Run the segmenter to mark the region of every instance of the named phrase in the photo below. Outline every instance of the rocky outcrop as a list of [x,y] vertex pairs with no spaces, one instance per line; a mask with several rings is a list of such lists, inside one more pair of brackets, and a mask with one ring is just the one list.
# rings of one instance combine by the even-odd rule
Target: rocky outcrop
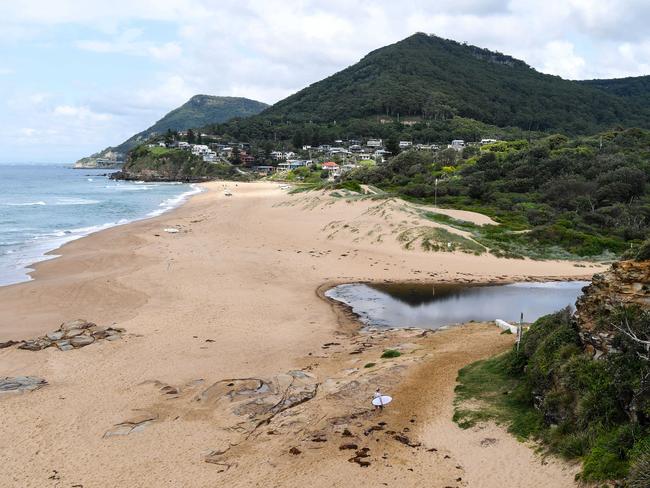
[[88,157],[83,158],[75,162],[73,168],[78,169],[118,169],[122,167],[123,163],[123,154],[110,150],[106,150]]
[[38,338],[21,341],[8,341],[0,344],[0,349],[16,345],[20,349],[32,351],[38,351],[50,347],[56,347],[62,351],[66,351],[87,346],[99,340],[106,340],[113,341],[121,338],[122,334],[125,330],[121,328],[114,327],[102,328],[93,323],[82,319],[77,319],[71,321],[63,322],[58,329]]
[[591,284],[585,287],[576,304],[576,318],[580,336],[587,350],[591,352],[598,357],[612,350],[612,342],[617,331],[608,322],[608,318],[618,306],[637,305],[643,308],[650,309],[650,260],[638,261],[629,260],[614,263],[608,271],[593,276]]
[[39,377],[25,376],[17,376],[15,377],[0,377],[0,396],[5,394],[16,393],[22,393],[38,389],[46,385],[47,381]]

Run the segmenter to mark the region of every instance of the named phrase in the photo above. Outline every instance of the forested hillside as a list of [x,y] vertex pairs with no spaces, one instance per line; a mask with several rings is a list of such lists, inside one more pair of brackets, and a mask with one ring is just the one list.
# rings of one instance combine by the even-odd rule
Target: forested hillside
[[[569,134],[586,134],[617,126],[650,128],[650,105],[641,104],[625,90],[611,88],[605,80],[578,82],[540,73],[523,62],[506,55],[430,35],[418,33],[399,42],[371,52],[357,63],[284,99],[250,120],[214,127],[216,133],[245,136],[250,140],[278,137],[278,131],[287,140],[298,131],[308,129],[326,130],[332,126],[343,125],[348,133],[355,135],[364,131],[354,125],[350,127],[350,121],[374,121],[380,118],[397,121],[407,118],[429,124],[452,120],[455,116],[498,127],[515,127],[525,131],[554,131]],[[639,89],[643,93],[643,80],[638,79]]]

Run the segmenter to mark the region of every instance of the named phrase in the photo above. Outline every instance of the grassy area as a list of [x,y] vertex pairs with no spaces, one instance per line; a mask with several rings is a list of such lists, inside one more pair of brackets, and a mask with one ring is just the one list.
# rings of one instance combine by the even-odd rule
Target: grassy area
[[403,245],[405,249],[412,249],[418,243],[423,250],[427,251],[448,252],[461,251],[467,253],[479,255],[485,252],[485,248],[472,240],[453,233],[441,228],[422,226],[408,229],[400,233],[397,238]]
[[523,440],[539,435],[543,427],[543,419],[541,413],[534,409],[526,397],[526,392],[522,390],[521,381],[508,373],[509,362],[508,353],[471,364],[460,370],[458,380],[459,384],[456,389],[454,420],[462,428],[470,428],[478,423],[491,420],[506,427],[510,433]]
[[163,155],[172,151],[172,149],[164,147],[156,146],[154,147],[148,147],[147,150],[149,153],[155,156]]
[[[428,219],[461,230],[471,233],[474,240],[486,248],[495,256],[519,259],[528,258],[539,260],[575,260],[608,261],[616,258],[615,254],[609,252],[601,253],[600,250],[605,243],[610,241],[606,238],[582,234],[574,230],[556,226],[549,228],[532,231],[520,229],[518,224],[485,225],[481,226],[465,221],[460,220],[438,213],[425,211],[421,214]],[[567,240],[572,239],[577,243],[572,248],[561,247],[556,243],[562,239]],[[556,240],[551,237],[555,234],[559,235]],[[609,243],[616,248],[616,243]]]

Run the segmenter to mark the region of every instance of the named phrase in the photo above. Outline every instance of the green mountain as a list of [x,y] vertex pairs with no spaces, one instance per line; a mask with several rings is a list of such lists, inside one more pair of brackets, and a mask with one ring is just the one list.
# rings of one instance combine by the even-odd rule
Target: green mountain
[[133,136],[118,146],[114,148],[117,152],[125,153],[155,135],[164,134],[168,129],[174,131],[186,130],[190,128],[200,127],[210,124],[225,122],[234,118],[242,118],[257,114],[267,108],[267,104],[246,98],[236,97],[225,97],[205,95],[195,95],[187,102],[181,106],[171,111],[149,128]]
[[619,126],[650,127],[650,103],[639,105],[638,98],[648,98],[648,79],[631,82],[596,80],[589,82],[572,81],[541,73],[521,61],[500,53],[422,33],[418,33],[398,42],[371,52],[357,63],[294,94],[270,107],[259,116],[235,125],[240,132],[254,134],[250,127],[269,126],[271,122],[277,125],[292,123],[340,124],[353,119],[374,119],[382,117],[431,121],[450,120],[455,116],[499,127],[517,127],[526,131],[557,131],[569,134],[584,134]]
[[195,95],[187,102],[181,106],[171,111],[149,128],[133,136],[117,146],[108,148],[88,158],[84,158],[76,163],[75,167],[108,167],[115,158],[125,154],[129,151],[153,136],[163,134],[169,130],[178,131],[227,121],[234,118],[242,118],[257,114],[266,108],[267,104],[246,98],[236,97],[225,97],[205,95]]

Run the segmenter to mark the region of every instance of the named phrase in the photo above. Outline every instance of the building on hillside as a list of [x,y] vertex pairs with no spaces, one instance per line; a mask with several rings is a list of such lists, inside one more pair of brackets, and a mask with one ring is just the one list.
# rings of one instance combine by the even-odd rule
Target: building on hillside
[[331,178],[332,177],[340,176],[340,166],[335,162],[331,161],[327,161],[327,162],[322,163],[322,169],[328,171],[328,172]]
[[217,153],[211,150],[209,150],[201,154],[204,162],[215,162],[217,159]]
[[207,145],[199,144],[194,144],[196,145],[192,145],[191,150],[192,154],[197,155],[202,155],[210,151],[210,149]]
[[284,160],[287,158],[286,157],[282,151],[272,151],[270,154],[271,159],[276,160]]
[[369,147],[372,148],[377,148],[381,147],[383,142],[382,139],[369,139],[366,144],[368,148]]
[[411,147],[412,147],[413,144],[412,141],[399,141],[399,148],[402,149],[407,149]]
[[179,141],[177,144],[178,148],[181,149],[190,149],[190,144],[187,142],[183,141]]
[[252,155],[244,151],[243,150],[240,154],[240,158],[241,164],[246,165],[248,166],[253,164],[255,161],[255,157]]
[[458,151],[462,150],[465,146],[465,142],[464,140],[456,139],[457,140],[452,140],[451,144],[447,147]]
[[254,166],[253,165],[252,170],[260,174],[265,175],[266,175],[275,171],[277,169],[273,166],[263,165],[257,165],[259,166]]
[[495,143],[497,142],[497,139],[487,138],[481,139],[480,144],[481,145],[483,145]]

